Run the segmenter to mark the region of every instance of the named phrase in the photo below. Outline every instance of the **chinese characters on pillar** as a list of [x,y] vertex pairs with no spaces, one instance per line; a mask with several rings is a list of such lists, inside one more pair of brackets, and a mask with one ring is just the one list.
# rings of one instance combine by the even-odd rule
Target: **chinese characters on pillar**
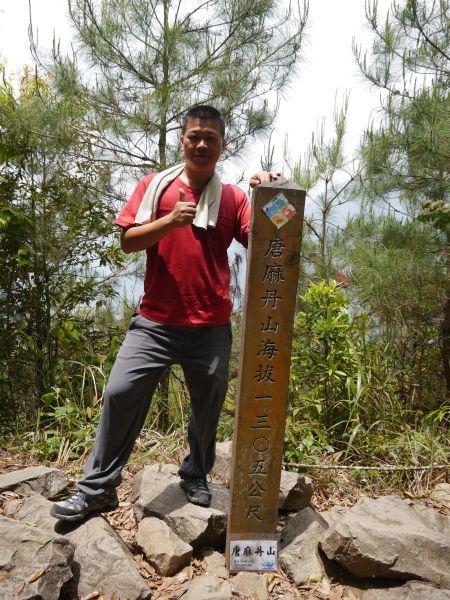
[[261,571],[276,570],[278,562],[278,542],[275,540],[260,540],[258,541],[245,539],[247,540],[232,540],[230,547],[230,571],[248,570]]
[[264,520],[264,498],[267,491],[267,478],[269,474],[269,468],[271,447],[273,386],[277,383],[277,372],[275,359],[279,351],[280,337],[283,333],[277,317],[282,306],[285,278],[281,261],[285,248],[283,241],[278,238],[268,240],[261,272],[263,288],[263,294],[260,299],[260,312],[262,316],[255,345],[256,349],[256,366],[255,371],[252,375],[255,381],[254,394],[252,400],[254,404],[253,419],[250,426],[251,432],[251,444],[252,450],[248,473],[249,477],[246,496],[245,519],[254,519],[260,521]]

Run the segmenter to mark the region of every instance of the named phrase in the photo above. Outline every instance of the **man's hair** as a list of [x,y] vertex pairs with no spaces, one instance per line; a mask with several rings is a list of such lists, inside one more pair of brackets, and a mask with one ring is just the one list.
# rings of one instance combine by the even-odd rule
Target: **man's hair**
[[209,105],[196,105],[192,107],[184,114],[182,124],[182,134],[184,134],[186,129],[188,119],[210,120],[217,121],[219,124],[222,137],[225,138],[225,121],[221,113],[215,108]]

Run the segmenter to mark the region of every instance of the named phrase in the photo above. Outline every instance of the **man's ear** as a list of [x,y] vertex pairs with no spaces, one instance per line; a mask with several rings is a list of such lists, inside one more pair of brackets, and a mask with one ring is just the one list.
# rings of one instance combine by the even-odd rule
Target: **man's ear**
[[223,138],[222,143],[223,144],[222,153],[226,148],[228,143],[226,138]]

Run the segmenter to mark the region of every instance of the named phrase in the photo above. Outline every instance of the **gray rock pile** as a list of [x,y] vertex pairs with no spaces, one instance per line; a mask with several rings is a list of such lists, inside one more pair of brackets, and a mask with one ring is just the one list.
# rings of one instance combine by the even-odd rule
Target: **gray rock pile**
[[[227,522],[230,444],[219,444],[215,471],[216,481],[212,483],[213,500],[209,509],[189,504],[179,486],[176,465],[152,465],[144,467],[134,478],[131,499],[137,531],[132,543],[126,543],[103,516],[93,516],[77,526],[60,523],[49,515],[51,500],[69,484],[57,469],[35,467],[0,475],[0,600],[83,600],[97,598],[103,600],[234,600],[238,598],[255,600],[315,598],[347,600],[450,600],[450,528],[448,484],[440,484],[432,495],[441,511],[409,503],[397,497],[363,498],[347,511],[336,509],[320,513],[310,506],[313,489],[311,480],[294,473],[283,472],[280,488],[279,505],[285,524],[280,534],[280,574],[240,573],[231,577],[227,572],[223,550]],[[145,561],[147,571],[159,578],[158,585],[152,585],[142,574],[139,561]]]

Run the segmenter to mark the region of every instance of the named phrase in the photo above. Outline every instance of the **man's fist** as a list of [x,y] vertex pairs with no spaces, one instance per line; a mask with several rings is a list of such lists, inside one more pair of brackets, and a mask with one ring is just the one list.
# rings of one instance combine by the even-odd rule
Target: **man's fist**
[[281,176],[281,172],[270,172],[262,171],[255,174],[251,176],[249,183],[251,188],[255,187],[261,183],[275,181]]
[[175,205],[171,213],[172,223],[177,227],[183,227],[192,224],[195,217],[197,211],[195,203],[191,202],[187,202],[183,199],[185,198],[185,193],[183,189],[179,187],[179,199]]

